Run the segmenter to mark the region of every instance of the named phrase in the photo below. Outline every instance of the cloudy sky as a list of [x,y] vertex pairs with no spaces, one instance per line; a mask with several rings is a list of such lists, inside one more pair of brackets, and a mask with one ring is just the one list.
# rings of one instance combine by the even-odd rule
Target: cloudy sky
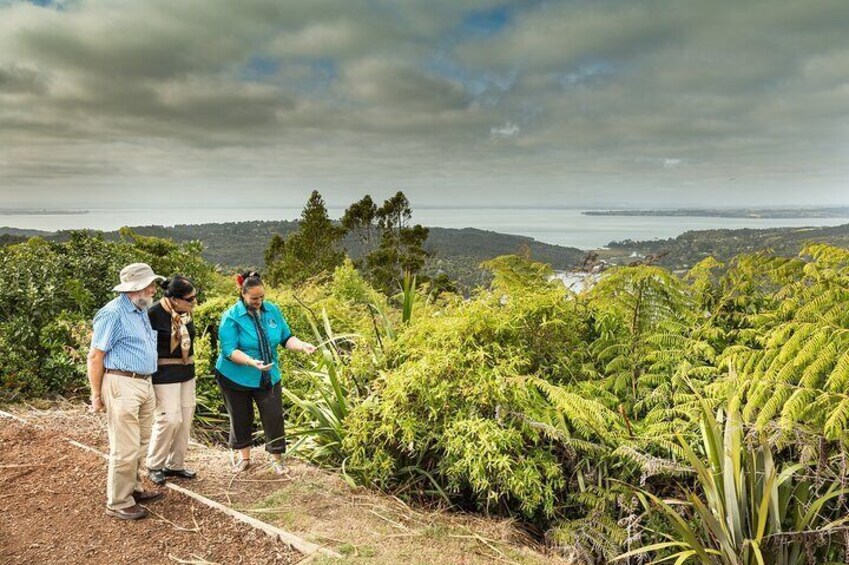
[[849,0],[561,0],[557,1],[421,0],[81,0],[26,2],[0,0],[0,198],[6,207],[140,203],[221,206],[301,206],[311,189],[319,189],[331,205],[344,205],[368,191],[380,198],[402,188],[416,205],[635,206],[849,204]]

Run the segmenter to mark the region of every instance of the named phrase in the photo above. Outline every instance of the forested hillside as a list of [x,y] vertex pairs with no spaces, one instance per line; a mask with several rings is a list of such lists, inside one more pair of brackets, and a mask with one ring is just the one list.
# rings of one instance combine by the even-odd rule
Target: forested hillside
[[[423,273],[431,275],[442,273],[470,288],[487,281],[485,274],[479,267],[480,262],[505,254],[521,253],[551,265],[556,270],[567,270],[579,264],[585,253],[578,249],[546,244],[527,237],[504,234],[470,228],[463,229],[431,228],[424,248],[433,255],[427,260]],[[179,225],[171,227],[153,226],[131,227],[132,231],[141,235],[168,238],[178,243],[200,241],[204,244],[203,257],[211,263],[232,270],[238,267],[264,268],[264,251],[274,235],[287,236],[298,230],[298,221],[252,221],[229,223],[189,225]],[[359,244],[355,236],[351,235],[341,242],[355,260],[361,256]],[[30,236],[36,234],[59,241],[66,241],[72,232],[30,232]],[[21,242],[27,238],[16,234],[0,237],[0,245]],[[103,233],[105,240],[116,241],[121,238],[118,231]]]
[[619,262],[627,262],[634,259],[628,257],[633,254],[658,256],[657,264],[674,269],[687,269],[708,256],[713,256],[720,260],[727,261],[737,254],[769,251],[777,255],[788,257],[796,256],[808,242],[821,242],[843,247],[849,247],[849,224],[832,227],[749,229],[688,231],[677,237],[664,240],[644,241],[635,241],[627,240],[610,243],[604,255],[615,258]]
[[[675,270],[686,269],[709,255],[725,261],[738,254],[767,251],[783,256],[796,256],[807,242],[822,242],[849,248],[849,224],[833,227],[787,228],[689,231],[675,238],[640,241],[625,240],[609,242],[608,249],[599,250],[600,257],[618,264],[627,264],[647,255],[658,256],[656,263]],[[586,252],[578,249],[543,243],[529,238],[469,228],[463,229],[431,228],[425,248],[434,255],[424,271],[433,273],[442,271],[459,275],[465,272],[470,277],[481,276],[477,265],[482,261],[503,254],[520,252],[550,265],[557,270],[567,270],[580,263]],[[254,221],[216,224],[182,225],[172,227],[150,226],[132,227],[139,234],[170,238],[177,242],[199,240],[204,243],[204,259],[227,268],[264,265],[263,251],[274,234],[285,236],[297,230],[297,221]],[[51,239],[66,240],[69,232],[51,233],[0,227],[0,245],[24,241],[26,236],[37,235]],[[104,237],[111,240],[119,240],[119,232],[105,232]],[[350,238],[344,242],[356,253],[356,242]]]
[[28,239],[28,237],[2,233],[4,234],[0,234],[0,247],[7,245],[24,242]]
[[[228,267],[243,266],[263,267],[263,252],[272,236],[276,234],[285,236],[297,230],[298,223],[289,221],[271,222],[257,221],[219,224],[181,225],[168,228],[158,227],[131,227],[139,234],[171,238],[178,242],[200,240],[205,244],[204,257],[213,263]],[[555,269],[568,269],[580,261],[584,254],[581,250],[542,243],[527,237],[503,234],[470,228],[463,229],[431,228],[425,247],[435,258],[453,261],[468,258],[477,263],[504,254],[517,252],[526,246],[534,258],[551,264]],[[357,257],[357,246],[353,237],[348,237],[342,245],[354,251],[353,256]],[[105,234],[106,239],[117,239],[117,231]]]

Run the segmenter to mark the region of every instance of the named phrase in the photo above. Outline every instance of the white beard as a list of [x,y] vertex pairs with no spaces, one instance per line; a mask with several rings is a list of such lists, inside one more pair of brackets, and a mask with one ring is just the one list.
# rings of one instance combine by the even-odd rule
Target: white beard
[[131,300],[134,305],[141,310],[146,310],[152,306],[153,302],[153,298],[139,296]]

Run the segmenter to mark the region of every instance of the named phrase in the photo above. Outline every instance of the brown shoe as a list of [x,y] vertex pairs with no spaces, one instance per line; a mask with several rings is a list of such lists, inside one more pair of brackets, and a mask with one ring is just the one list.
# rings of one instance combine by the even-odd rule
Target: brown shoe
[[146,503],[152,503],[165,497],[165,493],[158,491],[135,491],[131,494],[133,498],[137,504]]
[[148,511],[137,504],[130,507],[115,510],[107,508],[106,513],[108,516],[124,520],[136,520],[144,518],[148,515]]

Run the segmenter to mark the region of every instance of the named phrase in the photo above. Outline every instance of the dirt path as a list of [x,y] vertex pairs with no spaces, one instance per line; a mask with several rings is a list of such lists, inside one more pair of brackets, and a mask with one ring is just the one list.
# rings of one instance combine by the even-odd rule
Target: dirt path
[[201,563],[288,564],[297,562],[302,556],[281,543],[221,513],[200,505],[189,498],[169,490],[165,499],[148,505],[151,514],[148,519],[132,522],[119,521],[104,515],[106,463],[101,457],[73,446],[51,430],[25,425],[6,418],[0,418],[0,534],[0,563],[109,563]]
[[[169,489],[166,501],[151,504],[149,508],[181,527],[194,530],[196,519],[202,532],[185,532],[155,517],[133,529],[134,524],[118,523],[103,516],[105,464],[98,456],[77,449],[58,438],[67,437],[104,452],[108,449],[104,417],[88,413],[83,405],[64,402],[39,410],[29,406],[5,408],[53,433],[26,431],[1,418],[0,450],[13,456],[0,464],[52,464],[16,478],[25,468],[0,468],[0,563],[90,562],[95,563],[288,563],[301,558],[264,535],[237,525],[236,521],[204,507],[198,507]],[[538,546],[511,521],[410,506],[394,497],[346,484],[339,475],[296,460],[290,461],[291,476],[283,480],[269,472],[266,454],[260,448],[252,451],[253,468],[235,477],[229,470],[229,451],[191,443],[186,465],[198,471],[198,479],[178,484],[236,510],[343,554],[344,560],[318,555],[309,559],[309,565],[489,565],[496,563],[528,565],[569,565],[567,561]],[[36,491],[37,502],[26,500],[14,493]],[[64,477],[62,487],[46,473]],[[77,528],[70,537],[61,532],[71,526]],[[226,551],[240,547],[245,555]],[[25,532],[39,532],[28,537],[22,541]]]

